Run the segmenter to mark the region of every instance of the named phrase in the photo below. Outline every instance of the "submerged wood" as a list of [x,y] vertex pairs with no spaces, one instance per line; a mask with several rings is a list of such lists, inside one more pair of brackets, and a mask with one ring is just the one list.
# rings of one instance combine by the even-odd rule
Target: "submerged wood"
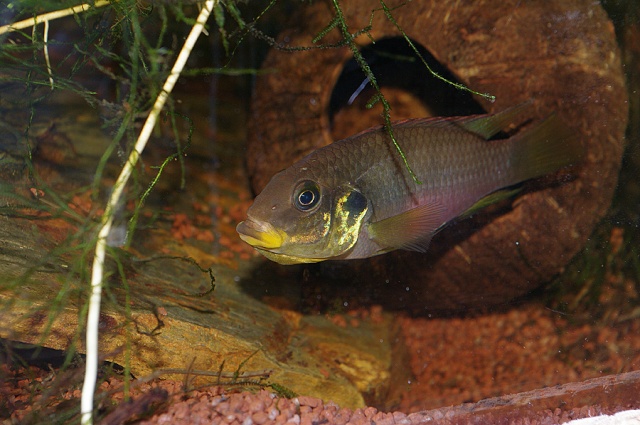
[[[259,383],[274,383],[299,394],[311,394],[353,408],[384,399],[389,388],[394,366],[390,344],[391,325],[388,320],[375,324],[338,328],[326,318],[278,310],[248,296],[230,283],[242,273],[223,263],[216,267],[217,286],[212,292],[209,276],[193,264],[178,257],[159,257],[146,260],[123,256],[121,260],[129,289],[123,286],[113,260],[106,265],[110,276],[105,288],[105,302],[100,317],[100,351],[102,359],[129,367],[134,377],[157,376],[189,381],[193,385],[235,384],[259,387]],[[62,350],[85,351],[82,333],[84,325],[77,320],[86,300],[86,282],[71,271],[72,258],[54,253],[58,241],[48,226],[61,223],[0,217],[0,338]],[[191,247],[183,255],[204,263],[219,263],[215,257]],[[171,245],[170,234],[150,236],[162,244]]]
[[578,417],[594,417],[602,414],[640,408],[640,402],[637,395],[640,391],[640,371],[602,377],[580,382],[569,383],[548,388],[543,388],[521,393],[491,398],[477,402],[419,412],[408,416],[412,424],[428,424],[443,425],[529,423],[561,423],[576,417],[570,416],[572,409],[579,410]]

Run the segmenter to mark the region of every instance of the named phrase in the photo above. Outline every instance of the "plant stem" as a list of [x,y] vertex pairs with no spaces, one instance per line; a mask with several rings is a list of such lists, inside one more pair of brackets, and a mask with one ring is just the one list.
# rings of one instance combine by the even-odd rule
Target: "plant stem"
[[103,279],[103,269],[107,246],[107,237],[110,232],[113,221],[113,215],[121,197],[125,186],[148,140],[167,99],[182,71],[197,39],[203,30],[206,22],[213,8],[218,4],[219,0],[207,0],[204,5],[190,33],[185,42],[167,79],[152,108],[134,147],[115,184],[101,221],[101,226],[98,234],[92,272],[91,289],[87,319],[86,344],[86,367],[81,402],[81,424],[86,425],[92,425],[93,401],[97,377],[98,361],[98,330]]
[[0,35],[37,25],[42,22],[46,22],[87,11],[91,8],[98,8],[103,7],[112,3],[108,0],[98,0],[93,5],[89,4],[83,4],[65,9],[42,14],[25,20],[6,25],[0,27]]

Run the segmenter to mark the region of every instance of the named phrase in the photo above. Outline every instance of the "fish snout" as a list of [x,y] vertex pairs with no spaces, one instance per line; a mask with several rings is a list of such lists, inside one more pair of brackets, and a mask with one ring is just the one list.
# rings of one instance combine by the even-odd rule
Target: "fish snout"
[[277,230],[274,226],[267,222],[253,220],[249,218],[246,220],[239,223],[236,229],[241,239],[253,247],[267,249],[276,249],[282,246],[286,236],[284,232]]

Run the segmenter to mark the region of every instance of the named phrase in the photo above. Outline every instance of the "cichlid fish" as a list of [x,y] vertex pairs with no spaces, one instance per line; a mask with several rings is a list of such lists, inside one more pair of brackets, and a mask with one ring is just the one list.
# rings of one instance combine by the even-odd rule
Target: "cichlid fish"
[[505,128],[528,105],[524,104],[496,114],[464,117],[413,119],[392,124],[394,133],[420,183],[415,182],[392,145],[389,135],[383,127],[376,127],[316,150],[285,170],[275,175],[249,208],[247,220],[236,226],[240,237],[266,257],[281,264],[309,263],[333,259],[350,259],[365,258],[400,249],[425,252],[435,233],[453,219],[470,213],[514,193],[506,189],[523,181],[548,174],[579,162],[583,153],[582,149],[557,116],[552,115],[528,130],[506,139],[488,140]]

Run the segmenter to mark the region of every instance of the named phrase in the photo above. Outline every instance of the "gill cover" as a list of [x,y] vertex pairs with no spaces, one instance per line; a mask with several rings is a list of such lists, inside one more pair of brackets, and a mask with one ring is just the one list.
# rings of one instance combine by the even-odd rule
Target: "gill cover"
[[330,204],[330,208],[324,209],[315,206],[315,196],[319,194],[314,191],[314,185],[304,182],[297,186],[292,195],[294,206],[301,211],[308,209],[308,223],[314,223],[313,229],[306,227],[305,232],[290,234],[287,241],[278,249],[267,249],[256,247],[260,253],[268,258],[281,264],[312,263],[340,257],[352,250],[358,241],[359,234],[369,210],[367,198],[356,189],[349,187],[340,187],[332,191],[331,195],[326,193],[322,194]]
[[358,240],[358,236],[362,227],[366,215],[369,209],[367,198],[357,190],[348,186],[342,190],[337,191],[333,202],[332,215],[332,219],[329,236],[329,242],[331,249],[334,253],[333,257],[337,257],[346,253],[354,247]]

